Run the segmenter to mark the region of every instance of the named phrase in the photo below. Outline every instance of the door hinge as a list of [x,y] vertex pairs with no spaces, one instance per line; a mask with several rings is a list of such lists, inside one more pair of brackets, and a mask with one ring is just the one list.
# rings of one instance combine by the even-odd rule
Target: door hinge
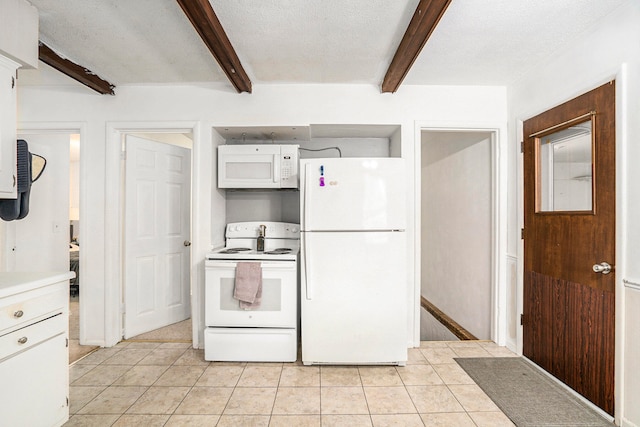
[[126,313],[125,304],[121,304],[120,310],[121,312],[121,314],[125,314]]
[[522,313],[520,316],[520,325],[523,325],[524,323],[524,316]]
[[127,151],[123,150],[121,152],[121,158],[122,160],[126,160],[126,152]]
[[66,405],[69,406],[69,398],[67,395],[66,400]]
[[525,239],[525,229],[523,228],[521,228],[521,239]]
[[66,338],[66,346],[68,349],[69,345],[69,340],[70,339]]
[[520,147],[521,153],[524,153],[524,140],[520,142]]

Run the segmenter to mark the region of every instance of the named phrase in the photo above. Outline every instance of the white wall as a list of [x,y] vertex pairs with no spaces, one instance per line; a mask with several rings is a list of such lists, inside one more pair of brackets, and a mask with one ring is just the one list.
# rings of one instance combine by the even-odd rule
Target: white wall
[[[84,157],[90,165],[82,178],[86,189],[86,212],[81,215],[92,235],[83,237],[83,251],[87,253],[85,283],[91,283],[90,289],[83,289],[83,304],[91,315],[84,319],[87,343],[112,344],[114,323],[105,324],[105,318],[115,315],[105,313],[105,305],[117,297],[112,288],[119,286],[118,278],[105,268],[113,257],[114,243],[104,230],[111,230],[119,215],[112,202],[116,196],[111,177],[119,175],[110,169],[117,161],[119,148],[105,132],[115,121],[119,126],[131,122],[194,121],[200,132],[194,138],[194,191],[200,200],[194,207],[194,228],[199,230],[193,237],[194,271],[201,281],[203,276],[202,260],[207,250],[224,241],[225,207],[224,192],[215,188],[216,171],[214,145],[222,142],[220,136],[211,129],[215,126],[275,126],[321,124],[400,124],[401,147],[394,146],[394,152],[408,159],[407,193],[414,194],[413,156],[415,144],[415,121],[428,119],[435,122],[505,122],[506,118],[505,88],[484,87],[404,86],[395,94],[380,94],[378,87],[358,85],[281,85],[255,86],[253,94],[240,94],[207,86],[118,87],[115,96],[100,96],[74,84],[70,86],[20,86],[18,94],[18,113],[22,128],[33,122],[85,122],[87,130],[83,140]],[[414,270],[413,255],[415,251],[414,200],[409,198],[407,205],[408,217],[408,232],[407,253],[410,271]],[[410,301],[415,313],[408,323],[415,327],[411,335],[417,334],[419,325],[418,302]],[[410,274],[407,285],[409,295],[416,294],[413,279]]]
[[30,68],[38,66],[38,10],[26,0],[0,0],[0,8],[3,12],[0,15],[0,53],[5,56],[25,66]]
[[[389,157],[390,153],[390,143],[388,138],[359,137],[361,138],[313,138],[310,142],[300,142],[301,148],[316,149],[330,147],[339,147],[343,157]],[[300,157],[305,158],[338,157],[337,150],[328,150],[316,152],[301,150]]]
[[485,132],[422,132],[422,214],[421,291],[423,296],[459,324],[480,339],[491,339],[491,298],[492,294],[491,273],[492,205],[492,182],[491,135]]
[[41,134],[39,135],[17,135],[28,142],[30,152],[41,155],[48,161],[40,178],[31,187],[28,215],[22,219],[6,223],[8,242],[7,271],[69,271],[69,194],[66,190],[69,186],[69,134]]
[[[261,191],[242,191],[226,190],[226,222],[255,221],[283,221],[286,214],[284,211],[286,208],[283,201],[284,191],[269,190]],[[288,191],[288,193],[293,193],[293,191]]]
[[[522,221],[522,178],[519,145],[520,122],[616,78],[616,185],[617,235],[616,252],[616,420],[625,426],[640,426],[640,407],[637,403],[640,395],[640,323],[632,320],[635,313],[640,312],[640,298],[633,296],[638,290],[623,286],[624,279],[640,284],[640,170],[637,166],[640,161],[640,121],[640,96],[640,50],[637,45],[640,38],[640,2],[631,0],[601,20],[586,33],[581,35],[567,45],[553,52],[546,61],[539,62],[530,72],[508,88],[510,156],[509,246],[509,256],[518,254],[520,259],[517,289],[520,293],[517,299],[520,311],[522,304],[522,246],[518,234]],[[518,343],[521,349],[521,327],[518,326]]]
[[421,341],[458,341],[458,338],[452,333],[425,309],[421,307],[420,316],[420,335]]

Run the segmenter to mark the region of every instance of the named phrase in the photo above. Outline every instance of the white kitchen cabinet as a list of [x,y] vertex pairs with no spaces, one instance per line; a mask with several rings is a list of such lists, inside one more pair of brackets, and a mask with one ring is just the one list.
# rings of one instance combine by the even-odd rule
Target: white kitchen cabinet
[[0,199],[15,199],[17,195],[16,176],[16,121],[17,115],[16,92],[16,70],[19,68],[20,64],[0,55]]
[[0,147],[0,199],[16,199],[17,195],[16,180],[16,126],[17,111],[16,90],[16,70],[21,67],[28,68],[38,68],[38,44],[39,28],[38,10],[27,0],[0,0]]
[[50,427],[63,425],[68,419],[69,414],[68,389],[68,306],[69,280],[74,273],[0,273],[0,376],[3,385],[0,389],[0,424],[10,426]]

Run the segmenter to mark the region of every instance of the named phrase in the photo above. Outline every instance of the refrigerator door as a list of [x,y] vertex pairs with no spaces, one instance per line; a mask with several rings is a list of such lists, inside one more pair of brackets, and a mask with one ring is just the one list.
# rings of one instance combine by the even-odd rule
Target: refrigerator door
[[301,301],[302,359],[304,364],[404,364],[407,359],[407,313],[405,247],[405,232],[327,232],[323,233],[304,233],[301,275]]
[[400,158],[342,158],[338,159],[309,159],[301,161],[301,231],[372,230],[404,230],[406,226],[406,196],[405,161]]

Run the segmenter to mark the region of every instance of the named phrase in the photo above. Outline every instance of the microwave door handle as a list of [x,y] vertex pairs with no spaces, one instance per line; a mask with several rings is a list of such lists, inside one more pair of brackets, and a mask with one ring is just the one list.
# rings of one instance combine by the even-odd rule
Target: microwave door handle
[[273,182],[277,184],[278,183],[280,182],[280,155],[274,155],[273,158]]

